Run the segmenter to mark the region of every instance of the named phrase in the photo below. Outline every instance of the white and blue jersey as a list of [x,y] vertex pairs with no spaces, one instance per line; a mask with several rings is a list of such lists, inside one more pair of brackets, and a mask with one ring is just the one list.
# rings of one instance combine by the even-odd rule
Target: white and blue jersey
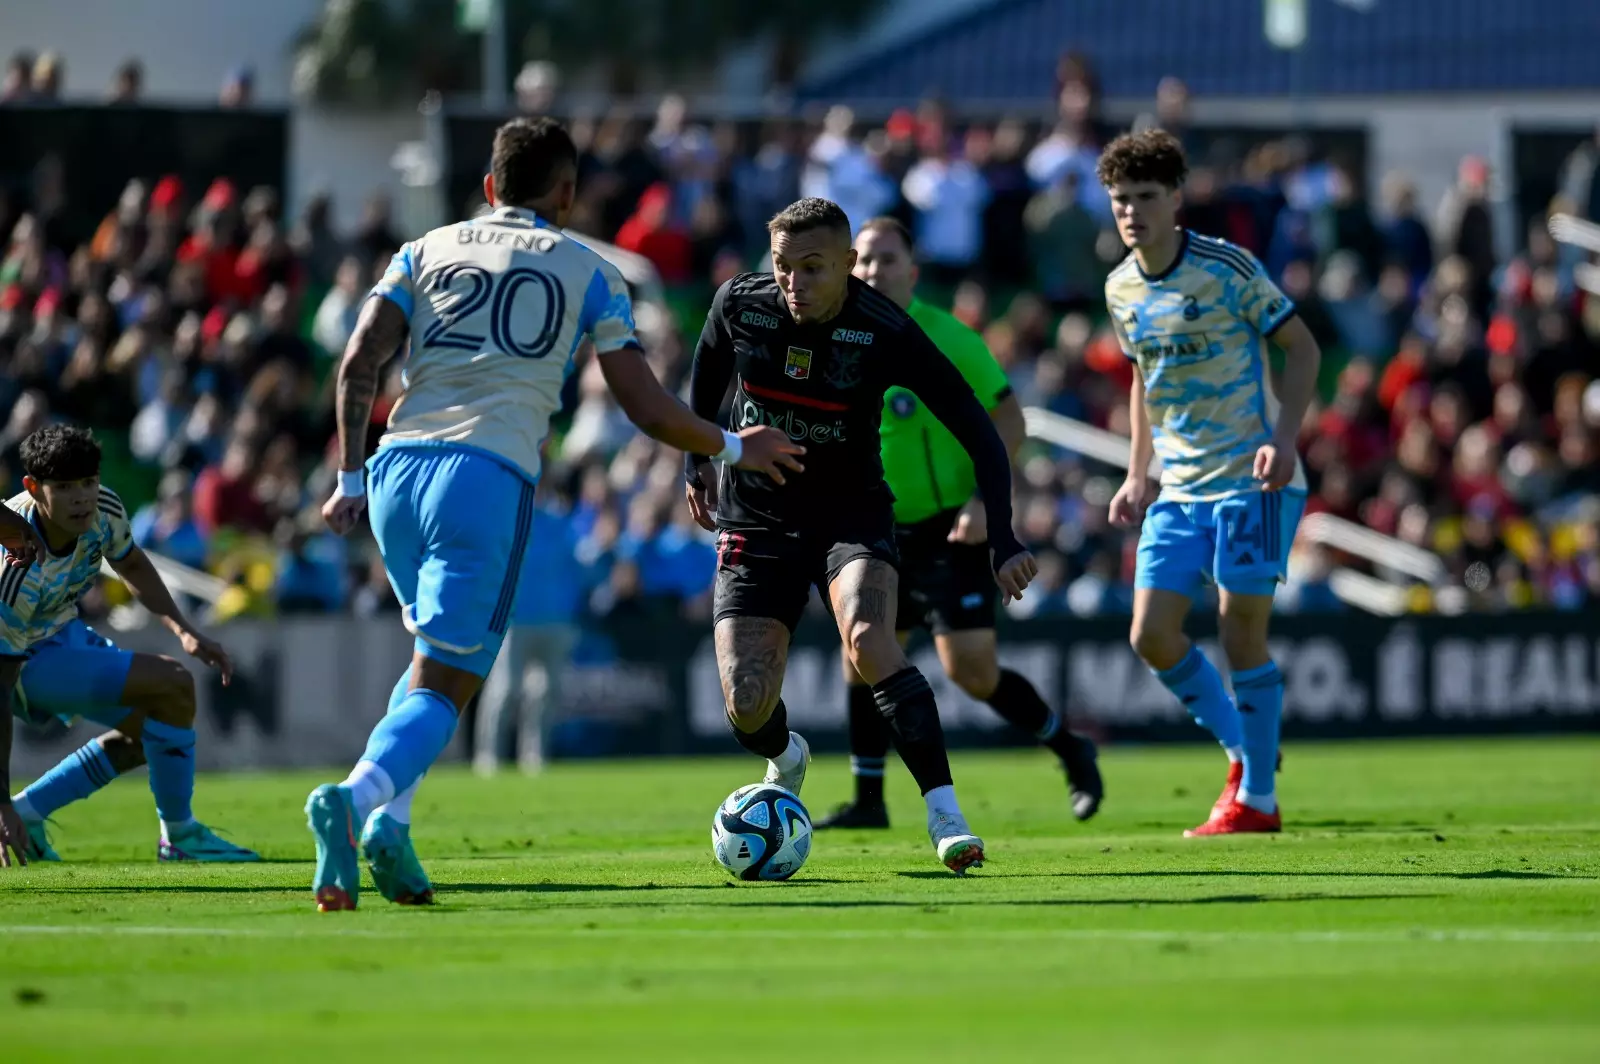
[[[27,568],[0,564],[0,656],[26,658],[12,703],[14,715],[37,721],[54,715],[68,721],[82,715],[108,726],[116,726],[129,712],[119,705],[133,653],[117,649],[80,619],[78,604],[100,578],[102,560],[122,561],[135,547],[125,506],[113,490],[101,487],[93,525],[68,548],[50,553]],[[23,492],[4,504],[31,521],[43,536],[33,497]]]
[[405,372],[405,392],[391,415],[382,444],[460,444],[491,453],[532,479],[539,475],[541,449],[580,344],[588,337],[600,355],[637,345],[628,289],[619,272],[599,255],[525,210],[503,207],[484,217],[434,230],[401,248],[373,292],[405,310],[411,322],[411,350]]
[[528,211],[504,206],[481,218],[437,229],[402,247],[373,293],[398,305],[410,318],[411,350],[404,377],[405,389],[369,468],[372,527],[419,652],[483,677],[491,668],[515,606],[517,583],[532,522],[541,449],[580,344],[587,338],[600,356],[637,345],[628,290],[618,271],[597,254]]
[[1252,474],[1256,453],[1273,438],[1280,410],[1270,380],[1266,341],[1295,314],[1295,306],[1269,279],[1254,256],[1233,244],[1184,231],[1174,263],[1160,275],[1147,275],[1132,254],[1110,274],[1105,287],[1107,308],[1123,350],[1142,376],[1154,449],[1163,466],[1160,497],[1144,518],[1135,584],[1192,595],[1205,580],[1238,594],[1269,594],[1286,573],[1287,557],[1305,501],[1306,481],[1297,456],[1293,479],[1281,493],[1264,493]]

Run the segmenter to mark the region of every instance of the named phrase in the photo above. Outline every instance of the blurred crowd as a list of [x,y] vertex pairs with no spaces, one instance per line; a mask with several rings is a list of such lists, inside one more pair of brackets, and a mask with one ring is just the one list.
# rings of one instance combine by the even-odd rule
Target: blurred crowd
[[[1297,138],[1218,147],[1190,126],[1188,90],[1167,78],[1141,125],[1158,124],[1180,135],[1192,150],[1184,223],[1251,249],[1290,296],[1324,347],[1328,371],[1301,438],[1313,492],[1308,511],[1346,518],[1441,555],[1449,586],[1413,588],[1413,608],[1581,607],[1599,602],[1600,303],[1575,282],[1582,256],[1548,238],[1542,213],[1511,248],[1497,245],[1488,165],[1468,158],[1443,203],[1424,205],[1404,175],[1388,175],[1370,199],[1357,166]],[[332,372],[366,290],[402,240],[379,197],[354,233],[334,233],[325,199],[287,219],[275,190],[139,174],[115,204],[69,206],[106,212],[86,243],[65,237],[59,162],[44,161],[28,186],[0,192],[0,399],[10,416],[0,436],[0,479],[17,486],[16,443],[52,417],[95,425],[108,449],[106,480],[129,496],[141,544],[227,580],[222,617],[395,608],[370,543],[327,535],[316,512],[331,484]],[[1069,61],[1060,74],[1057,124],[967,123],[937,100],[865,128],[843,107],[814,122],[699,125],[674,98],[650,121],[576,119],[581,189],[572,227],[650,259],[668,287],[668,302],[639,305],[639,329],[654,367],[670,387],[682,388],[707,297],[725,276],[760,265],[767,217],[802,194],[836,199],[856,224],[882,212],[902,216],[918,236],[925,291],[982,333],[1023,403],[1125,434],[1130,370],[1105,324],[1100,286],[1122,252],[1093,171],[1100,146],[1117,131],[1102,123],[1092,70]],[[679,462],[630,428],[589,361],[569,381],[568,406],[548,447],[529,610],[552,619],[621,615],[706,617],[715,552],[683,506]],[[1106,526],[1106,506],[1121,472],[1030,440],[1018,464],[1017,513],[1022,537],[1041,557],[1040,581],[1014,612],[1026,615],[1095,615],[1129,608],[1134,537]],[[1282,598],[1286,609],[1338,610],[1328,577],[1337,566],[1371,567],[1301,539]],[[1584,215],[1600,195],[1600,137],[1573,156],[1555,208]],[[374,413],[371,443],[400,390],[396,365]],[[0,96],[24,73],[14,63]]]

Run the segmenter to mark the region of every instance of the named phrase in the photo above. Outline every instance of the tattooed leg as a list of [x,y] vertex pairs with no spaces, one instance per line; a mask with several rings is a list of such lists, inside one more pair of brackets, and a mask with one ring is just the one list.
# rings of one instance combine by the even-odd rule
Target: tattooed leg
[[830,584],[829,593],[848,663],[866,684],[875,685],[909,665],[895,631],[899,573],[889,563],[875,558],[859,558],[847,564]]
[[717,623],[715,630],[715,647],[727,715],[736,733],[754,733],[767,723],[779,703],[790,638],[789,630],[779,621],[767,618],[737,616],[725,618]]
[[935,806],[955,808],[947,755],[934,696],[924,677],[910,664],[895,635],[895,611],[898,601],[898,574],[890,564],[869,557],[849,562],[830,585],[830,596],[842,638],[855,670],[871,687],[875,704],[890,726],[895,747],[933,810]]

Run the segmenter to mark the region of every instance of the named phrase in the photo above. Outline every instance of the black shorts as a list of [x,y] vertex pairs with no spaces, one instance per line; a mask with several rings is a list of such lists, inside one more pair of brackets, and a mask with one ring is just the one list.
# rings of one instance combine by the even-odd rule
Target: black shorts
[[949,510],[916,524],[896,526],[895,538],[900,557],[897,629],[903,632],[926,626],[935,634],[995,628],[999,591],[992,570],[988,544],[958,544],[947,541],[959,510]]
[[713,591],[713,622],[729,617],[760,617],[778,620],[793,632],[806,609],[813,585],[820,589],[826,603],[828,586],[848,563],[859,558],[876,558],[898,567],[892,520],[886,519],[848,528],[827,530],[778,530],[767,528],[721,529],[718,534],[718,562]]

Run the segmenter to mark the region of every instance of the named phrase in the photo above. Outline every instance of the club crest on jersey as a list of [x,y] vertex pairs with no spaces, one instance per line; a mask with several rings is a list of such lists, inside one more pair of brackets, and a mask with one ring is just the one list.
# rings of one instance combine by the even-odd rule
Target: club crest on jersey
[[797,380],[804,380],[809,378],[811,370],[813,353],[808,349],[791,346],[787,348],[787,354],[784,371],[787,377]]
[[824,371],[825,381],[837,390],[844,390],[856,386],[862,379],[862,352],[860,348],[852,348],[833,345],[831,357]]

